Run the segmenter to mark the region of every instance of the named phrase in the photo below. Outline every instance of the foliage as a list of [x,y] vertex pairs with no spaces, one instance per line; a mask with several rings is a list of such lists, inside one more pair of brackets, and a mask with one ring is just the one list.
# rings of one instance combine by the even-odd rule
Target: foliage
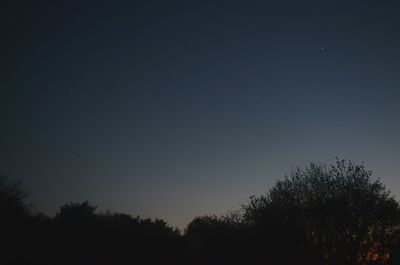
[[213,216],[202,216],[194,218],[188,225],[185,231],[184,236],[186,244],[186,249],[189,255],[191,262],[197,264],[243,264],[245,251],[243,248],[243,244],[245,241],[244,227],[238,221],[235,214],[221,217]]
[[27,214],[29,208],[27,204],[25,203],[26,193],[21,187],[21,181],[10,181],[5,177],[0,177],[0,218],[2,219],[15,218],[23,216]]
[[368,255],[369,250],[374,247],[375,242],[382,241],[386,230],[399,222],[399,205],[379,180],[372,180],[372,172],[365,169],[364,165],[359,165],[341,160],[337,160],[336,164],[329,167],[325,165],[312,163],[304,169],[296,168],[283,180],[278,182],[266,195],[251,199],[250,203],[244,206],[244,217],[249,224],[256,226],[270,226],[273,220],[288,227],[298,227],[304,230],[304,235],[314,248],[318,250],[325,257],[327,264],[353,264],[360,263],[362,257]]
[[0,179],[0,216],[2,239],[6,243],[0,258],[0,264],[170,264],[183,265],[252,264],[287,265],[298,264],[321,265],[397,265],[400,261],[400,208],[397,202],[379,179],[373,179],[371,171],[365,169],[363,164],[359,165],[338,159],[335,164],[330,166],[314,163],[304,168],[295,168],[284,179],[277,182],[266,194],[257,197],[253,196],[240,210],[222,216],[208,215],[195,217],[187,226],[183,234],[160,219],[146,219],[122,213],[97,213],[97,207],[87,201],[79,203],[68,203],[61,206],[55,217],[50,217],[39,213],[33,215],[25,202],[26,194],[20,186],[20,182]]

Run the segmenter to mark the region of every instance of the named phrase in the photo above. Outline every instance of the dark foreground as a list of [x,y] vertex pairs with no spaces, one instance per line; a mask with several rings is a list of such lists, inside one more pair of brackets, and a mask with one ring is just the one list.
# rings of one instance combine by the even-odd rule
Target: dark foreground
[[249,202],[237,211],[220,217],[214,216],[195,217],[182,232],[172,228],[163,221],[146,219],[118,213],[97,213],[96,208],[87,202],[79,203],[69,203],[62,206],[54,217],[49,217],[42,214],[32,213],[25,202],[25,196],[18,183],[2,179],[0,183],[0,207],[1,237],[2,245],[0,259],[0,264],[134,264],[260,264],[283,265],[304,264],[349,265],[353,264],[366,265],[400,265],[400,206],[381,182],[372,178],[372,173],[362,166],[339,160],[333,165],[311,164],[306,168],[293,170],[287,178],[278,182],[263,196],[251,197]]

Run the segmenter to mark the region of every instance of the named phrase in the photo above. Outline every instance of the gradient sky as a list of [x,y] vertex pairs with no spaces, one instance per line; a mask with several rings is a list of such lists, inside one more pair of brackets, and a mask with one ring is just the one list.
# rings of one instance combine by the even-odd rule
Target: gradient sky
[[144,1],[3,1],[0,5],[2,36],[1,46],[0,143],[0,173],[22,180],[36,209],[51,215],[65,202],[89,200],[101,210],[110,209],[144,217],[159,217],[182,229],[195,215],[220,214],[237,209],[253,194],[262,194],[294,166],[307,164],[311,161],[333,162],[335,156],[366,163],[399,199],[400,192],[400,0],[242,1]]

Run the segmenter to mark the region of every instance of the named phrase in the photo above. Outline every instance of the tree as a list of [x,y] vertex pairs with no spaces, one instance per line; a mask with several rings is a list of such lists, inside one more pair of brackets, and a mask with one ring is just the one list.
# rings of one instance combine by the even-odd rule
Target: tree
[[186,248],[191,264],[245,264],[243,258],[248,252],[244,249],[246,246],[246,239],[244,235],[245,230],[240,221],[236,218],[236,214],[234,213],[221,217],[213,216],[203,216],[195,217],[188,225],[185,231],[184,236],[186,244]]
[[81,203],[72,203],[72,202],[65,204],[61,206],[59,211],[56,215],[56,219],[59,219],[65,221],[82,221],[82,219],[87,219],[91,218],[95,215],[95,211],[97,207],[92,205],[87,201],[85,201]]
[[245,220],[251,225],[258,227],[270,226],[274,224],[284,224],[288,227],[298,227],[297,232],[303,229],[306,242],[324,256],[325,264],[363,264],[371,255],[371,251],[376,251],[378,255],[384,255],[385,245],[376,243],[385,241],[382,237],[386,236],[386,231],[399,222],[399,206],[397,202],[386,189],[379,179],[373,180],[371,171],[365,169],[363,164],[357,165],[350,161],[341,160],[337,159],[336,164],[329,166],[322,164],[311,163],[307,168],[295,168],[284,180],[280,181],[263,196],[251,198],[250,202],[243,207]]
[[25,199],[27,194],[21,187],[21,181],[10,181],[5,177],[0,177],[0,217],[2,220],[9,219],[13,219],[28,215],[29,211],[29,206],[25,203]]
[[2,251],[0,257],[0,263],[5,264],[10,264],[13,262],[23,262],[24,257],[20,257],[20,252],[26,253],[28,249],[26,240],[29,236],[29,226],[28,228],[30,214],[28,205],[25,203],[26,193],[21,187],[20,181],[13,181],[3,176],[4,177],[0,177],[0,231],[3,244]]

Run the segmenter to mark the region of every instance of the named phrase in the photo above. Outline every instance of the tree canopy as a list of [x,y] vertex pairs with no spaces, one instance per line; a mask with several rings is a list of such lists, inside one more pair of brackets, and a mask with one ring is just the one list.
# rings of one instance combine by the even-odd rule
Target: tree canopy
[[27,195],[26,191],[21,188],[21,182],[15,180],[13,181],[1,175],[0,180],[0,218],[4,220],[5,219],[14,218],[24,216],[28,213],[29,208],[27,204],[25,203],[25,199]]
[[[372,178],[372,172],[366,169],[363,164],[357,165],[350,161],[338,160],[335,164],[329,166],[322,164],[312,163],[304,168],[295,168],[283,180],[279,181],[263,196],[251,198],[250,202],[243,207],[246,222],[257,227],[270,226],[277,223],[282,224],[288,223],[287,227],[297,227],[301,228],[307,241],[322,254],[328,264],[353,264],[362,263],[374,248],[383,258],[385,250],[383,244],[385,235],[390,228],[399,222],[399,206],[397,202],[380,180]],[[376,242],[381,242],[380,248],[376,249]]]
[[54,217],[49,217],[43,214],[32,214],[25,201],[26,193],[20,186],[20,182],[0,179],[0,219],[2,231],[2,240],[6,243],[0,258],[0,264],[171,264],[193,265],[246,264],[292,265],[297,264],[320,265],[398,265],[400,261],[400,209],[399,204],[378,178],[374,178],[372,172],[366,169],[364,165],[338,159],[332,166],[314,162],[303,168],[298,167],[291,170],[283,179],[278,181],[262,196],[254,196],[238,210],[222,216],[208,215],[195,217],[187,226],[183,233],[169,225],[161,219],[144,219],[127,214],[110,212],[102,213],[97,211],[97,207],[86,201],[79,203],[70,202],[61,206]]

